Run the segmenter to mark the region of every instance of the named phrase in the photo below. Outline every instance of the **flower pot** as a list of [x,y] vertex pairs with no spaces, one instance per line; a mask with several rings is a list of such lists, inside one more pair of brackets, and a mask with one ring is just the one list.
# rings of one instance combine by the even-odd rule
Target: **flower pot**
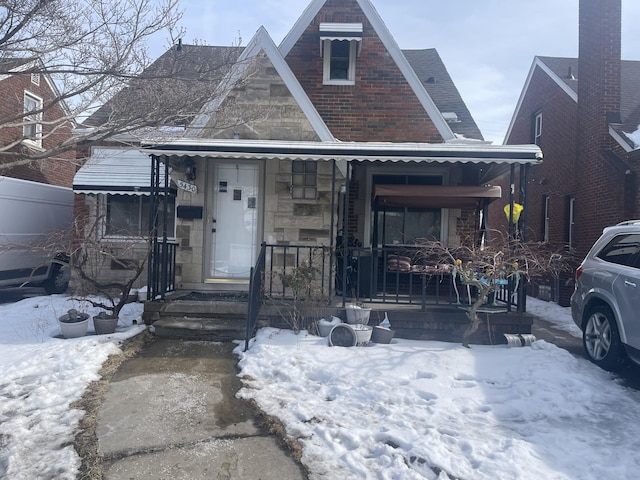
[[379,326],[375,326],[373,330],[371,341],[375,343],[382,344],[389,344],[393,337],[395,331]]
[[349,347],[357,345],[357,335],[353,328],[348,324],[342,323],[333,326],[328,337],[328,342],[329,346],[338,346]]
[[101,313],[93,317],[93,322],[96,335],[106,334],[110,334],[115,332],[118,322],[118,317],[114,316],[106,315],[105,312],[101,312]]
[[332,320],[320,319],[317,326],[318,328],[318,332],[321,337],[328,337],[333,327],[342,321],[338,318],[333,316]]
[[80,313],[72,309],[67,314],[63,315],[58,319],[61,332],[63,337],[67,339],[81,337],[86,335],[89,319],[89,315],[85,313]]
[[371,312],[371,308],[367,308],[356,305],[348,305],[345,307],[347,319],[347,323],[352,324],[364,324],[366,325],[369,321],[369,317]]
[[352,326],[352,327],[356,334],[357,338],[357,345],[362,345],[367,343],[371,340],[373,328],[369,326],[360,324],[356,324]]

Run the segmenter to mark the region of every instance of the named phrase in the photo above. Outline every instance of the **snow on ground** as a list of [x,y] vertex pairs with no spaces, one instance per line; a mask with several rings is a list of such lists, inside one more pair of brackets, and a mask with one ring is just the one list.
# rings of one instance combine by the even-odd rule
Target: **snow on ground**
[[[540,340],[525,348],[473,345],[469,350],[458,344],[430,341],[393,340],[392,344],[349,348],[328,346],[325,338],[272,329],[262,329],[246,354],[237,349],[245,385],[239,396],[254,399],[266,413],[281,418],[289,435],[300,439],[304,447],[302,461],[310,470],[312,479],[331,478],[366,479],[506,479],[510,480],[636,478],[640,464],[637,426],[640,419],[640,393],[618,384],[612,375],[554,345]],[[569,308],[528,298],[528,310],[574,334],[580,333],[571,320]]]
[[58,480],[75,479],[81,462],[73,447],[75,432],[84,412],[70,407],[71,403],[80,399],[89,383],[97,379],[102,364],[110,354],[118,353],[121,341],[142,331],[144,326],[131,324],[142,312],[142,304],[128,304],[122,310],[117,331],[112,335],[93,336],[91,321],[87,336],[75,339],[55,338],[61,334],[56,319],[72,308],[95,316],[97,309],[71,300],[67,296],[55,295],[28,298],[12,304],[0,305],[0,477],[15,480],[54,479]]
[[[469,349],[451,343],[394,339],[392,344],[349,348],[328,346],[325,338],[274,329],[261,329],[248,353],[237,347],[245,386],[239,394],[244,398],[254,398],[266,412],[280,418],[290,433],[304,444],[303,459],[313,478],[376,479],[569,479],[636,478],[640,463],[635,453],[640,447],[635,427],[640,419],[640,393],[619,385],[615,377],[549,343],[537,340],[531,347],[475,346]],[[79,398],[108,355],[119,351],[119,342],[142,331],[144,326],[131,323],[142,311],[140,303],[126,306],[116,335],[88,335],[79,339],[61,340],[56,319],[71,307],[95,315],[94,309],[72,304],[67,296],[33,297],[11,304],[0,305],[0,478],[23,479],[74,479],[81,461],[73,449],[74,434],[83,412],[69,407]],[[529,298],[528,310],[569,331],[573,329],[568,309]]]

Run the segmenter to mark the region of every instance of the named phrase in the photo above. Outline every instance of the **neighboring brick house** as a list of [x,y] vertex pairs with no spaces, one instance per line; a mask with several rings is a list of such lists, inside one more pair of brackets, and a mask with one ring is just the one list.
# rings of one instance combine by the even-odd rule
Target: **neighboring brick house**
[[[494,200],[506,200],[499,189],[489,186],[488,166],[501,168],[518,163],[536,164],[542,156],[536,145],[496,146],[486,143],[435,49],[401,51],[369,0],[313,0],[278,47],[263,28],[259,29],[224,79],[215,97],[206,103],[177,140],[149,141],[150,148],[134,151],[139,160],[150,153],[155,173],[168,179],[154,184],[169,195],[175,190],[175,223],[168,227],[163,243],[171,242],[175,249],[175,287],[186,290],[247,289],[251,267],[255,265],[262,244],[291,247],[312,246],[334,249],[344,231],[369,250],[387,245],[412,245],[419,237],[439,240],[448,245],[460,244],[462,236],[487,227],[488,218],[479,214]],[[97,158],[77,174],[74,189],[96,205],[117,201],[118,180],[98,166],[114,162],[119,152],[110,157],[103,148]],[[207,47],[181,45],[161,57],[187,55]],[[286,251],[273,261],[281,265],[296,256]],[[149,184],[128,187],[128,193],[144,193]],[[167,267],[156,257],[153,269]],[[82,184],[81,179],[92,179],[93,185]]]
[[[0,59],[0,71],[8,72],[0,76],[0,143],[5,151],[16,153],[23,152],[32,156],[50,150],[72,138],[73,124],[54,84],[49,76],[39,73],[42,69],[40,61],[31,59],[5,59]],[[75,153],[72,149],[48,158],[41,159],[8,169],[0,169],[0,175],[26,180],[65,187],[71,187],[76,169]],[[4,155],[0,151],[0,164],[20,159],[19,157]]]
[[[530,167],[528,183],[516,182],[516,198],[526,197],[528,207],[523,215],[526,227],[522,233],[527,240],[545,242],[558,248],[567,247],[575,253],[577,261],[584,257],[604,227],[640,216],[640,198],[637,180],[640,173],[640,151],[629,135],[640,128],[640,61],[621,61],[621,0],[606,1],[584,0],[580,3],[579,58],[535,57],[507,133],[505,144],[535,143],[542,148],[545,160],[542,164]],[[559,283],[560,290],[552,296],[566,306],[573,288],[568,273]],[[502,183],[503,189],[509,186],[505,178]],[[550,295],[546,287],[541,296]],[[507,225],[502,216],[503,229]],[[493,213],[499,215],[497,208]]]

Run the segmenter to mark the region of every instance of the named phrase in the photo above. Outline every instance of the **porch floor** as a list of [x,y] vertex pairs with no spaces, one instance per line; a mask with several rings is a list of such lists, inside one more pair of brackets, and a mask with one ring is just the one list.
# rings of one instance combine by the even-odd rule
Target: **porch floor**
[[[196,339],[204,339],[224,341],[235,339],[244,339],[245,333],[248,293],[223,291],[219,292],[175,291],[163,301],[146,301],[143,317],[146,323],[155,325],[157,335]],[[469,322],[466,313],[467,304],[443,303],[442,298],[428,297],[424,310],[421,303],[399,303],[408,299],[397,296],[386,296],[386,304],[380,299],[364,302],[365,307],[371,308],[369,325],[374,326],[381,323],[387,313],[395,338],[459,342]],[[489,307],[481,309],[480,317],[482,321],[478,330],[471,338],[471,344],[506,344],[504,334],[530,334],[534,317],[528,314],[514,311],[508,313],[505,308]],[[261,308],[257,323],[258,327],[269,326],[281,328],[291,328],[283,316],[283,305],[289,305],[285,300],[267,298]],[[346,311],[341,297],[334,297],[329,304],[312,309],[314,313],[308,316],[307,327],[314,332],[314,320],[334,315],[346,321]]]

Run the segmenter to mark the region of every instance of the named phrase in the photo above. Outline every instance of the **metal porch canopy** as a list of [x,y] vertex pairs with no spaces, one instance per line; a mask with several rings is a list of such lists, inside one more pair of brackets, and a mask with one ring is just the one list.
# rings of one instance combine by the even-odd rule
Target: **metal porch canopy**
[[492,145],[479,142],[444,143],[440,144],[420,143],[360,142],[317,142],[229,139],[218,140],[189,138],[177,140],[160,145],[149,145],[143,149],[150,155],[164,156],[170,159],[184,157],[243,159],[273,159],[328,160],[402,162],[471,163],[516,164],[535,164],[542,161],[542,153],[538,145]]

